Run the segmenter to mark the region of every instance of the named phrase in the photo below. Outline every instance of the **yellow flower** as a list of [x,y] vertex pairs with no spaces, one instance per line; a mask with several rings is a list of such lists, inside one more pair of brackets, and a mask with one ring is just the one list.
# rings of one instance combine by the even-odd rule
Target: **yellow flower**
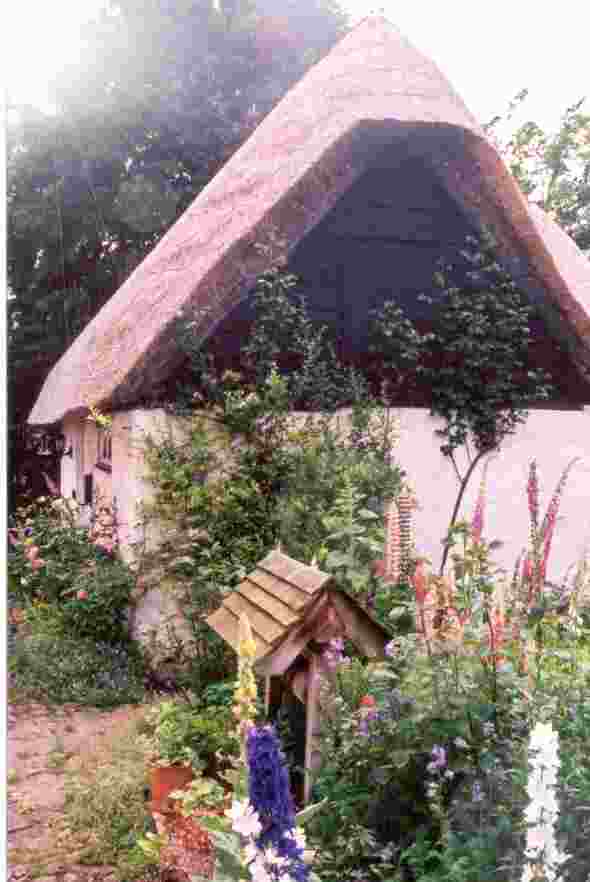
[[256,654],[256,642],[251,638],[244,641],[240,644],[239,650],[241,656],[245,656],[249,658],[254,658]]
[[247,615],[242,613],[239,619],[239,629],[238,633],[239,653],[240,655],[244,654],[250,657],[255,656],[256,646],[253,637],[251,627]]

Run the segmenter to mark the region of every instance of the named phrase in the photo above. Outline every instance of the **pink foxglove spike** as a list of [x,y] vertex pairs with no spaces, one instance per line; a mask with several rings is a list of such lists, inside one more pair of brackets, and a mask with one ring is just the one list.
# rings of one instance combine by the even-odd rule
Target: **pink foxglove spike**
[[397,504],[399,515],[400,573],[402,578],[410,576],[412,558],[414,550],[414,542],[412,518],[412,512],[417,508],[417,501],[410,487],[406,485],[403,493],[398,497]]
[[475,543],[480,543],[482,538],[484,523],[486,497],[487,471],[491,460],[487,459],[484,464],[482,474],[479,490],[471,526],[472,538]]
[[386,530],[384,573],[385,577],[393,582],[398,582],[400,575],[400,545],[399,512],[395,501],[391,501],[385,520]]
[[551,499],[541,527],[541,538],[543,542],[543,553],[541,563],[544,575],[547,565],[561,500],[561,498],[570,470],[580,458],[573,458],[563,471]]

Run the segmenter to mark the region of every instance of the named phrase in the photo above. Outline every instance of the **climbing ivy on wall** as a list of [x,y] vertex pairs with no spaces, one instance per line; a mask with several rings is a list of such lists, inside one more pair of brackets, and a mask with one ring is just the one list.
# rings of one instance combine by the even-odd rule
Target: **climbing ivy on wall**
[[[386,501],[398,494],[402,473],[391,457],[396,427],[388,407],[371,393],[368,383],[358,370],[337,361],[326,329],[311,325],[303,298],[292,298],[293,278],[273,269],[260,280],[256,293],[257,320],[244,349],[243,371],[217,373],[211,354],[194,343],[191,324],[184,327],[183,340],[193,368],[193,387],[183,387],[177,413],[187,420],[185,441],[147,439],[146,457],[155,494],[143,513],[164,525],[164,539],[154,557],[176,590],[183,593],[182,606],[195,631],[195,641],[214,639],[202,620],[219,604],[223,593],[231,589],[279,542],[285,552],[302,561],[323,560],[334,546],[330,539],[341,498],[347,491],[374,509],[371,533],[378,536]],[[293,367],[290,371],[277,366],[279,354],[288,351]],[[342,420],[335,412],[348,405],[350,417]],[[382,554],[382,546],[373,541],[370,557]],[[367,588],[371,579],[367,564]]]
[[[217,370],[213,352],[196,340],[192,323],[183,325],[181,339],[192,368],[192,383],[180,391],[178,409],[190,422],[186,443],[148,444],[148,459],[156,492],[151,512],[171,525],[173,538],[169,545],[169,573],[186,585],[189,615],[197,619],[219,604],[222,592],[231,588],[277,543],[299,560],[326,559],[335,511],[346,494],[355,493],[363,506],[382,519],[385,502],[398,494],[403,474],[391,456],[396,428],[390,410],[400,386],[419,377],[431,391],[431,413],[442,418],[441,452],[451,460],[460,485],[450,524],[454,524],[466,486],[479,460],[494,449],[526,419],[526,405],[550,394],[547,374],[529,366],[532,307],[496,259],[493,239],[486,233],[479,239],[469,238],[461,255],[469,270],[443,265],[435,280],[442,297],[430,301],[433,319],[428,333],[419,331],[393,300],[373,317],[373,351],[381,358],[383,383],[379,394],[362,370],[338,360],[329,329],[310,321],[304,297],[296,292],[296,278],[274,267],[260,279],[254,293],[256,320],[243,347],[239,371]],[[455,454],[462,447],[468,451],[469,465],[462,475]],[[336,412],[348,406],[351,421],[344,425]]]

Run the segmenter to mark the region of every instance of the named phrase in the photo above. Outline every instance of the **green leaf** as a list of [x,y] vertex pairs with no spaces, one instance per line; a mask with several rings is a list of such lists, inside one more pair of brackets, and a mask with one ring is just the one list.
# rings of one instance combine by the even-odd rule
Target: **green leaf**
[[[213,834],[216,858],[215,873],[215,878],[216,882],[237,882],[237,880],[248,879],[246,871],[242,863],[240,838],[238,834],[234,833],[225,833],[217,831]],[[201,823],[201,817],[198,822]],[[196,879],[200,879],[197,875]]]
[[364,519],[369,520],[378,520],[379,516],[374,512],[368,509],[364,508],[358,511],[358,516]]
[[390,759],[393,765],[397,768],[403,768],[408,762],[414,753],[410,750],[393,750],[390,755]]
[[317,814],[323,811],[328,807],[329,803],[327,798],[325,798],[318,803],[316,803],[311,805],[302,810],[295,815],[295,821],[298,826],[305,824],[313,817]]
[[326,567],[335,569],[339,567],[352,567],[355,563],[355,558],[351,554],[339,551],[332,551],[327,555],[325,562]]
[[231,820],[225,817],[221,817],[217,815],[204,815],[199,817],[199,825],[214,833],[220,832],[221,833],[226,833],[231,831]]
[[531,609],[528,614],[527,621],[528,625],[533,625],[541,621],[545,614],[545,607],[538,606]]

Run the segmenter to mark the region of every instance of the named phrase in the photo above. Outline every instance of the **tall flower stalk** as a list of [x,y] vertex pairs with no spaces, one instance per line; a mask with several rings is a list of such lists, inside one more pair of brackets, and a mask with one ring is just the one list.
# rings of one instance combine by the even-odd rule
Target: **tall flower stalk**
[[301,831],[296,830],[294,801],[290,790],[289,775],[276,731],[273,726],[268,725],[258,728],[250,728],[247,739],[247,754],[250,803],[260,819],[262,828],[255,842],[259,852],[265,856],[268,881],[283,880],[291,882],[308,882],[309,870],[303,859],[304,839]]
[[543,575],[545,573],[552,542],[554,532],[561,499],[570,471],[579,458],[574,458],[568,464],[563,471],[551,499],[541,527],[541,541],[543,545],[542,564]]
[[530,463],[527,491],[529,515],[529,552],[524,562],[524,575],[529,585],[529,594],[528,599],[529,605],[541,592],[542,586],[540,569],[541,557],[540,553],[541,543],[539,528],[539,486],[536,461],[534,460]]
[[239,620],[238,645],[238,681],[234,696],[233,712],[237,720],[240,739],[240,761],[234,789],[235,796],[244,796],[247,788],[246,741],[249,729],[253,726],[256,712],[257,687],[253,669],[253,662],[256,655],[256,644],[253,638],[251,627],[247,615],[242,613]]
[[530,524],[530,534],[529,550],[523,564],[522,578],[528,587],[528,605],[538,601],[542,594],[545,582],[550,551],[562,496],[570,471],[579,458],[573,458],[564,469],[552,496],[542,522],[539,527],[539,487],[536,460],[533,460],[530,466],[527,490]]
[[484,464],[477,498],[471,525],[471,538],[474,543],[480,543],[483,535],[486,497],[487,473],[490,461],[489,457]]

